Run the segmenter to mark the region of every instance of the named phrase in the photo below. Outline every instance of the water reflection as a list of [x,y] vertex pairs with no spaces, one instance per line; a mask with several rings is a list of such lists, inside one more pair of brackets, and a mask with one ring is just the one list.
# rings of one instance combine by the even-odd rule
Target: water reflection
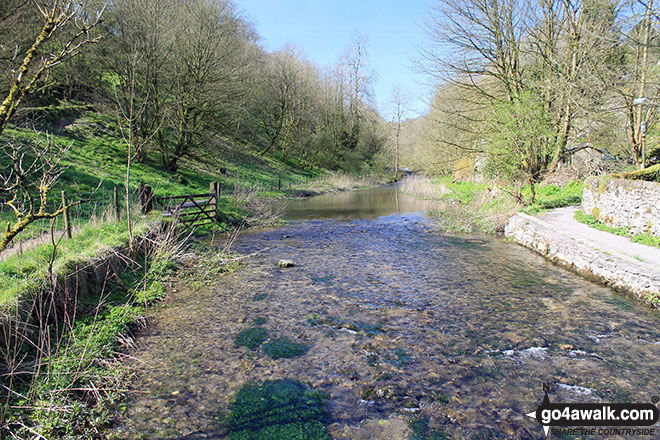
[[415,212],[423,212],[442,209],[443,205],[440,201],[421,200],[401,193],[396,186],[390,185],[376,188],[327,194],[307,199],[299,199],[288,202],[284,215],[286,219],[296,220],[318,218],[346,218],[350,219],[363,218],[372,218],[394,214],[401,214]]
[[[552,383],[552,401],[647,401],[659,394],[660,360],[660,320],[656,312],[627,297],[583,279],[514,244],[491,237],[475,235],[448,236],[435,228],[433,220],[415,213],[420,207],[406,197],[397,197],[392,187],[296,202],[289,210],[289,218],[313,217],[286,227],[242,235],[234,247],[238,253],[259,255],[247,260],[245,269],[209,283],[183,282],[169,304],[156,312],[150,332],[139,339],[135,355],[146,364],[135,394],[118,428],[121,438],[223,438],[217,412],[227,409],[232,394],[247,381],[288,378],[305,382],[325,391],[330,399],[330,432],[335,440],[405,438],[409,418],[426,417],[430,428],[452,439],[545,439],[536,422],[524,416],[542,401],[541,382]],[[233,344],[233,337],[257,319],[274,335],[290,337],[311,347],[303,357],[276,361]],[[292,259],[297,266],[279,270],[278,259]],[[354,217],[337,222],[336,216]]]

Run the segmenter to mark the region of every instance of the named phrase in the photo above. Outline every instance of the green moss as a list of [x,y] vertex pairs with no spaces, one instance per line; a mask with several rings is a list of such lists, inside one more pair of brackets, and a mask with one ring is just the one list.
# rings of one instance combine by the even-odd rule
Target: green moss
[[259,327],[254,327],[243,330],[237,334],[234,340],[235,345],[240,346],[244,346],[250,349],[250,350],[254,350],[262,344],[268,337],[268,332],[265,328]]
[[300,356],[306,353],[309,347],[304,344],[297,343],[286,337],[283,337],[272,340],[263,346],[263,351],[269,356],[274,359],[289,358]]
[[230,440],[330,440],[323,424],[327,417],[326,398],[324,394],[301,383],[285,379],[258,383],[249,383],[245,385],[237,392],[229,406],[231,413],[224,422],[228,429]]
[[429,426],[429,417],[425,415],[408,420],[408,425],[411,432],[408,438],[410,440],[444,440],[448,438],[443,431],[436,429],[431,429]]
[[613,175],[616,177],[633,180],[660,181],[660,164],[656,164],[643,169],[636,170],[619,174]]

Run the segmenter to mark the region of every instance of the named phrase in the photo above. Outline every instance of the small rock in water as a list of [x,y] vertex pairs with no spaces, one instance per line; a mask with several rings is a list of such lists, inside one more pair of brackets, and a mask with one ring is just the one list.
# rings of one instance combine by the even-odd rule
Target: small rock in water
[[569,385],[559,383],[558,386],[560,389],[577,394],[584,395],[590,395],[596,391],[594,390],[596,389],[579,386]]
[[295,263],[292,261],[283,259],[278,262],[278,267],[282,268],[293,267],[295,266]]

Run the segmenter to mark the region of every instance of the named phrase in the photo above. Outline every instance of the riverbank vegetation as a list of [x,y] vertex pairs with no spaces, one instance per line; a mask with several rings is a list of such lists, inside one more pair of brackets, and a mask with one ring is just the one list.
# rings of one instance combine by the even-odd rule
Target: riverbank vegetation
[[587,175],[616,172],[645,167],[658,161],[658,128],[656,122],[657,95],[660,90],[660,76],[656,65],[660,55],[657,49],[657,9],[654,2],[622,1],[589,2],[539,1],[507,1],[495,3],[481,0],[460,1],[442,0],[434,5],[428,21],[428,40],[421,50],[419,66],[438,81],[430,111],[425,115],[404,125],[401,145],[402,165],[432,176],[449,175],[462,180],[492,181],[522,206],[533,206],[537,201],[539,187],[553,182],[558,174],[579,181]]
[[[68,249],[62,252],[95,252],[95,247],[84,248],[86,234],[63,246],[58,239],[51,248],[41,249],[42,253],[50,252],[47,283],[39,283],[40,272],[30,273],[33,284],[20,299],[20,307],[5,308],[2,317],[3,338],[2,352],[3,378],[6,389],[2,405],[3,431],[14,438],[97,438],[109,424],[114,410],[124,396],[126,383],[132,372],[121,365],[127,351],[132,345],[132,333],[144,325],[142,315],[145,308],[165,295],[164,282],[172,272],[174,261],[182,255],[183,243],[172,225],[153,225],[142,229],[136,228],[136,241],[130,253],[115,243],[105,242],[106,255],[93,253],[94,260],[84,259],[84,254],[78,257],[74,272],[55,272],[52,263],[60,247]],[[106,229],[116,227],[123,239],[118,242],[126,243],[126,228],[104,222],[102,234],[91,228],[87,232],[93,241],[114,236]],[[93,284],[86,276],[93,272],[98,277]],[[8,260],[3,262],[4,268],[12,263]]]
[[[433,212],[444,229],[456,232],[484,231],[490,233],[501,232],[510,217],[522,209],[530,215],[548,209],[581,203],[583,185],[581,183],[572,181],[561,186],[549,184],[538,186],[534,204],[522,208],[509,193],[507,189],[492,183],[481,183],[469,181],[462,181],[449,177],[432,178],[421,176],[412,176],[402,179],[401,191],[422,198],[444,202],[443,208]],[[522,192],[523,196],[529,196],[529,188],[524,188]]]
[[[142,214],[137,198],[140,184],[149,185],[157,197],[207,193],[212,182],[220,183],[219,224],[208,230],[214,233],[269,220],[266,200],[354,188],[385,178],[384,159],[388,128],[373,105],[366,37],[358,35],[346,41],[347,51],[334,66],[319,68],[293,45],[271,53],[262,48],[256,31],[231,0],[155,1],[122,0],[111,2],[49,0],[30,2],[11,0],[0,3],[0,217],[4,225],[0,245],[0,299],[2,303],[2,411],[0,415],[0,436],[15,438],[100,438],[124,395],[129,372],[121,364],[146,307],[165,295],[167,279],[191,230],[182,231],[153,215]],[[233,264],[222,256],[209,256],[206,270],[216,276]]]

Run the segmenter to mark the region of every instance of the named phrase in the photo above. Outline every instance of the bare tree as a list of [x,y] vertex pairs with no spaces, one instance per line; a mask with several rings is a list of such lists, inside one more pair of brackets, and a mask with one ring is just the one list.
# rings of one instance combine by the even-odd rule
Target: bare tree
[[177,171],[179,160],[191,151],[212,139],[219,131],[217,114],[222,112],[223,98],[226,85],[234,79],[234,70],[240,67],[240,55],[243,50],[241,28],[246,24],[237,18],[233,4],[224,0],[200,0],[189,2],[181,2],[178,7],[177,39],[173,47],[170,69],[171,99],[171,110],[168,115],[169,123],[176,136],[173,147],[169,147],[166,143],[160,144],[163,163],[169,171]]
[[[23,59],[14,76],[6,96],[0,107],[0,134],[4,131],[9,121],[26,95],[33,91],[41,77],[50,69],[78,53],[84,45],[98,41],[99,38],[91,35],[91,30],[100,23],[102,8],[92,18],[79,2],[56,0],[33,1],[42,18],[43,25],[33,44],[25,52]],[[9,159],[12,167],[0,174],[2,184],[2,194],[6,204],[14,213],[16,220],[8,224],[0,242],[0,251],[4,250],[13,239],[32,223],[38,220],[55,218],[66,210],[82,201],[67,202],[63,200],[58,208],[48,207],[50,192],[65,168],[59,165],[62,157],[68,150],[70,146],[63,148],[56,145],[49,136],[32,146],[14,141],[0,148]],[[66,29],[73,29],[72,36],[66,38],[62,46],[53,53],[44,53],[43,46],[60,31]],[[10,14],[19,9],[9,10]]]
[[390,104],[392,108],[392,122],[394,125],[394,144],[395,148],[394,157],[394,172],[395,180],[399,178],[400,145],[400,144],[403,119],[410,101],[410,97],[402,90],[400,85],[396,85],[393,89]]
[[[92,29],[100,23],[103,7],[90,19],[87,12],[79,2],[60,0],[42,0],[33,2],[34,6],[38,9],[42,17],[43,25],[34,42],[25,53],[22,62],[16,71],[13,81],[5,98],[0,106],[0,133],[2,133],[24,97],[33,90],[44,73],[69,57],[77,55],[84,45],[98,41],[100,37],[96,37],[91,34]],[[45,43],[53,38],[59,31],[67,26],[75,28],[73,35],[67,39],[61,48],[53,53],[43,53],[42,49]]]
[[279,145],[282,154],[286,156],[289,141],[292,135],[301,128],[303,121],[308,115],[310,109],[315,86],[314,80],[317,74],[309,63],[302,60],[302,56],[296,48],[289,46],[284,49],[268,56],[264,67],[263,78],[263,89],[260,95],[263,101],[259,117],[269,140],[268,145],[261,151],[261,155],[271,150],[275,145]]
[[0,147],[0,151],[10,159],[11,168],[0,173],[1,193],[9,199],[4,203],[13,211],[16,221],[8,223],[0,241],[0,253],[4,250],[14,238],[34,222],[43,219],[54,219],[66,210],[85,201],[81,200],[69,202],[64,201],[58,206],[51,203],[51,190],[67,167],[61,166],[61,159],[68,151],[71,145],[64,147],[58,146],[51,137],[47,136],[35,144],[27,144],[14,140]]
[[628,119],[627,130],[635,163],[640,169],[645,168],[647,159],[646,142],[647,133],[654,123],[654,116],[657,106],[656,100],[660,97],[660,86],[658,73],[652,71],[658,60],[658,54],[652,54],[652,43],[657,34],[658,15],[654,11],[653,0],[646,2],[637,1],[632,4],[633,11],[632,18],[635,22],[634,26],[629,30],[627,37],[628,43],[633,54],[632,68],[632,75],[624,75],[628,80],[623,88],[618,89],[624,102]]
[[140,103],[136,100],[137,90],[137,77],[140,71],[139,66],[142,61],[142,56],[136,50],[126,64],[124,81],[121,85],[121,94],[115,90],[115,95],[118,117],[119,127],[123,141],[126,146],[126,169],[124,185],[125,197],[125,208],[129,239],[129,250],[133,251],[133,233],[130,197],[131,171],[132,164],[145,146],[160,129],[160,123],[155,127],[149,136],[136,139],[136,134],[138,130],[138,124],[146,110],[149,100],[148,94]]

